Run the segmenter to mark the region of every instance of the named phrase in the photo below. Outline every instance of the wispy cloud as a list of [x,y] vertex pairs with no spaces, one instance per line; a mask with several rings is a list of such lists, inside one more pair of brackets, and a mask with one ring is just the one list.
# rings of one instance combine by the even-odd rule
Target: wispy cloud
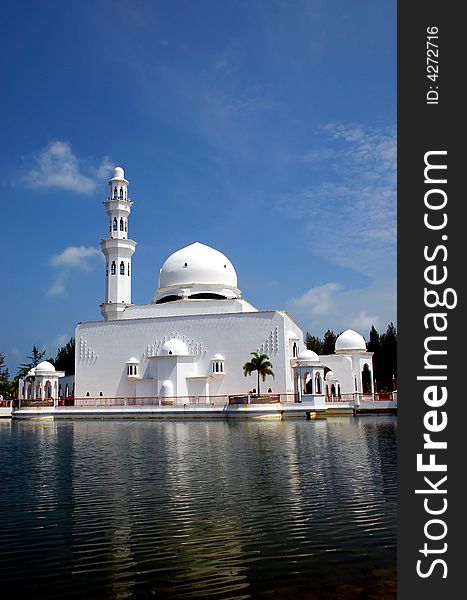
[[63,250],[60,254],[53,256],[50,261],[51,266],[56,267],[66,267],[86,269],[90,269],[91,260],[96,256],[100,255],[100,251],[96,247],[74,246],[69,246]]
[[288,215],[302,220],[310,247],[314,254],[321,256],[332,263],[349,268],[373,278],[388,271],[395,272],[396,226],[396,137],[394,128],[378,129],[356,124],[329,123],[322,127],[321,133],[324,137],[320,146],[313,148],[301,158],[312,167],[326,174],[315,184],[286,195],[279,201],[279,208],[286,210]]
[[322,335],[329,327],[337,333],[350,327],[358,331],[366,337],[372,325],[379,329],[385,329],[388,323],[395,320],[394,315],[394,310],[396,299],[395,280],[382,281],[378,280],[363,288],[350,289],[340,283],[330,282],[320,286],[313,287],[300,296],[289,301],[288,306],[307,329],[315,335]]
[[46,295],[52,297],[61,296],[65,294],[69,275],[73,270],[77,270],[87,271],[91,270],[96,263],[95,258],[102,255],[97,248],[81,246],[69,246],[63,250],[60,254],[55,255],[50,259],[49,264],[58,271],[57,275],[55,279],[46,291]]
[[65,290],[65,283],[62,278],[58,278],[53,282],[47,290],[46,294],[49,296],[54,297],[59,296],[64,294]]
[[68,142],[62,141],[52,141],[34,157],[34,165],[26,175],[26,182],[31,188],[42,189],[62,189],[72,191],[81,194],[88,194],[93,192],[96,188],[111,172],[112,166],[109,156],[105,156],[97,166],[87,165],[87,160],[78,159]]

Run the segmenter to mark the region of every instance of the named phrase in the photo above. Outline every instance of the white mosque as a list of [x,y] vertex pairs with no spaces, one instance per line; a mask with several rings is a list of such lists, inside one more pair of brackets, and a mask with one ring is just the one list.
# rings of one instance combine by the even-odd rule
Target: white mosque
[[[324,401],[325,396],[369,392],[373,392],[372,353],[367,351],[364,338],[350,329],[336,339],[335,354],[322,356],[306,349],[302,329],[287,312],[282,310],[258,310],[243,298],[238,287],[237,274],[230,260],[220,252],[198,241],[171,254],[160,268],[158,285],[150,304],[134,305],[131,300],[132,258],[137,243],[129,237],[129,218],[133,203],[128,195],[128,183],[122,167],[116,167],[109,183],[110,193],[104,203],[108,221],[108,236],[100,242],[105,259],[105,298],[100,307],[104,320],[79,323],[76,329],[75,398],[158,398],[174,404],[186,404],[192,399],[209,404],[213,398],[256,392],[256,377],[244,377],[243,368],[252,351],[267,354],[273,366],[274,378],[268,375],[260,391],[286,395],[296,401]],[[58,380],[64,373],[53,372],[53,366],[48,363],[36,366],[34,374],[36,389],[21,396],[57,397]]]

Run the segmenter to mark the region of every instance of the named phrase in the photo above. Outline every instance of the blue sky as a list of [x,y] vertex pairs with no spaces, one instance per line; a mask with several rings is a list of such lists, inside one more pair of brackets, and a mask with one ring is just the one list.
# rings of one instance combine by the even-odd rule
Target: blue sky
[[223,251],[235,265],[242,295],[260,309],[287,309],[308,332],[321,337],[328,327],[336,332],[351,327],[366,337],[372,323],[382,332],[390,321],[396,322],[396,0],[295,0],[190,0],[42,2],[10,0],[3,4],[1,117],[0,182],[3,199],[1,247],[3,262],[0,345],[13,375],[34,344],[46,349],[49,357],[73,334],[76,322],[99,319],[104,290],[104,266],[98,243],[107,233],[107,221],[103,205],[113,165],[124,165],[133,204],[129,235],[139,243],[133,259],[133,302],[146,303],[151,301],[161,264],[173,251],[197,240]]

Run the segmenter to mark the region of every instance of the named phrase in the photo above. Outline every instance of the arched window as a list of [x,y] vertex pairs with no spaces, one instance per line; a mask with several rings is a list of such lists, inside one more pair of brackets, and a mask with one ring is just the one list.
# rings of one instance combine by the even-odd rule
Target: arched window
[[106,276],[108,276],[109,272],[109,266],[107,262],[106,264]]
[[363,393],[371,393],[372,389],[371,388],[371,372],[368,364],[365,364],[362,371],[362,388]]
[[124,231],[124,222],[122,216],[120,219],[120,231]]
[[321,394],[322,392],[321,381],[321,377],[320,373],[316,373],[315,380],[315,388],[316,394]]
[[128,276],[130,276],[130,263],[128,263]]
[[120,274],[123,275],[125,274],[125,266],[123,261],[121,261],[120,266]]
[[116,265],[115,261],[112,261],[111,268],[111,274],[114,275],[116,274]]
[[116,199],[117,199],[117,188],[115,187],[114,189],[113,198]]
[[127,219],[125,219],[124,222],[124,229],[126,233],[127,231]]
[[120,187],[120,193],[119,198],[122,199],[123,199],[123,189],[124,188]]
[[336,390],[334,384],[332,384],[331,389],[331,396],[335,396],[336,394]]
[[115,217],[114,216],[113,223],[113,230],[116,231],[117,231],[118,226],[117,222],[117,218]]
[[304,394],[311,394],[313,393],[312,386],[312,380],[309,372],[305,372],[303,377],[304,385]]
[[296,342],[293,343],[293,348],[292,353],[293,357],[297,357],[298,353],[298,350]]

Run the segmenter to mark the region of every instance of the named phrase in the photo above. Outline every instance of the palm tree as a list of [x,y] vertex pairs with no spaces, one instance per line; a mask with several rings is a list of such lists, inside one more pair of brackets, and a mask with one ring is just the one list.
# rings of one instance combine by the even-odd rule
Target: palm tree
[[267,354],[260,354],[256,352],[249,352],[253,357],[252,359],[244,364],[243,369],[245,377],[252,374],[253,371],[257,371],[258,385],[257,389],[258,397],[260,394],[260,375],[264,383],[266,375],[271,375],[274,379],[274,374],[272,369],[272,365]]

